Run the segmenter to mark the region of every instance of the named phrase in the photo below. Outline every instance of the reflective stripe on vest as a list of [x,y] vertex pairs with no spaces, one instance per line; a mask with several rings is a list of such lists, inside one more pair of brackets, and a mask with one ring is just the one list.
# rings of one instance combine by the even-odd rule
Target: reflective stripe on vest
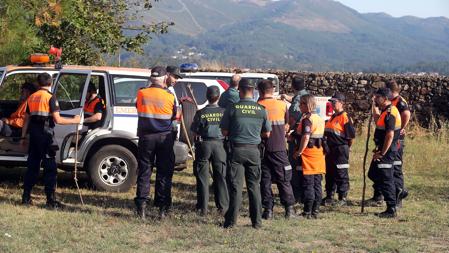
[[137,96],[137,100],[136,104],[139,117],[145,118],[156,119],[169,120],[173,118],[173,109],[175,104],[175,100],[174,95],[167,90],[159,87],[151,86],[151,87],[139,90]]
[[338,136],[345,138],[345,131],[344,127],[349,121],[349,119],[346,112],[344,112],[338,115],[339,116],[332,117],[326,122],[325,127],[325,132],[332,133]]
[[37,116],[43,116],[47,117],[50,116],[50,104],[49,102],[53,95],[52,93],[51,93],[47,90],[41,89],[31,95],[27,100],[27,102],[29,110],[30,115]]
[[348,164],[338,164],[335,166],[339,169],[349,168],[351,166]]
[[286,124],[285,119],[285,115],[287,111],[287,105],[282,101],[271,98],[267,98],[265,99],[261,99],[257,102],[261,105],[264,106],[267,112],[268,116],[268,118],[273,126],[278,125],[284,125]]
[[401,119],[400,114],[398,110],[395,106],[389,106],[387,109],[382,112],[379,118],[376,123],[376,129],[383,130],[385,130],[385,119],[389,114],[395,117],[395,126],[394,130],[396,131],[401,129]]
[[394,166],[391,164],[377,164],[377,167],[380,168],[391,168]]

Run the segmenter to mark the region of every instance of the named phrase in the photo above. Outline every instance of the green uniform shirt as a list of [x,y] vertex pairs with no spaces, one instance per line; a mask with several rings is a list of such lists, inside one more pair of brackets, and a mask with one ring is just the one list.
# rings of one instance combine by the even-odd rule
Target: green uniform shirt
[[305,90],[301,90],[298,94],[293,97],[291,104],[288,110],[289,112],[289,116],[294,118],[297,122],[301,119],[302,115],[299,105],[300,105],[300,98],[303,96],[308,94],[309,93]]
[[213,138],[220,139],[224,139],[219,126],[221,119],[225,110],[224,108],[219,107],[215,104],[209,104],[204,108],[196,112],[191,127],[191,131],[192,131],[199,135],[203,138],[209,139]]
[[246,144],[258,145],[261,141],[261,132],[271,132],[271,123],[268,119],[267,113],[264,107],[255,102],[251,98],[240,99],[238,103],[228,106],[224,113],[223,117],[220,124],[220,129],[229,131],[229,139],[231,143]]
[[231,87],[227,89],[221,96],[218,103],[219,106],[226,109],[229,105],[236,103],[240,101],[239,92],[236,88],[232,87]]

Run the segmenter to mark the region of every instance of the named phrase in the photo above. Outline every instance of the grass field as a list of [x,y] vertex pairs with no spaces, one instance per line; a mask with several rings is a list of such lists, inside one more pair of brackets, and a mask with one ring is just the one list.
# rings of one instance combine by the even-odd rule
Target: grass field
[[[351,206],[338,208],[324,207],[320,220],[306,220],[302,219],[284,220],[282,216],[283,209],[277,204],[274,221],[264,221],[262,230],[251,229],[248,213],[247,196],[242,209],[238,226],[233,229],[225,230],[219,227],[223,218],[213,213],[206,218],[198,217],[194,211],[195,203],[195,182],[191,168],[175,174],[173,191],[174,201],[173,212],[168,220],[160,221],[156,219],[157,209],[153,207],[150,220],[143,222],[134,217],[133,203],[134,189],[127,193],[110,193],[96,192],[89,189],[85,179],[81,181],[85,206],[81,206],[70,173],[59,173],[58,197],[68,206],[62,211],[49,211],[43,208],[45,201],[42,184],[37,187],[33,194],[35,206],[31,207],[20,206],[21,184],[24,170],[3,167],[0,172],[0,252],[204,252],[449,252],[449,170],[448,137],[423,136],[408,139],[406,144],[405,165],[406,184],[410,192],[410,196],[404,203],[404,208],[399,211],[398,218],[389,220],[377,218],[374,214],[385,209],[368,207],[365,214],[360,214],[360,205],[362,182],[362,163],[365,137],[359,137],[351,155],[351,189],[350,194]],[[368,180],[367,197],[372,195],[371,185]]]

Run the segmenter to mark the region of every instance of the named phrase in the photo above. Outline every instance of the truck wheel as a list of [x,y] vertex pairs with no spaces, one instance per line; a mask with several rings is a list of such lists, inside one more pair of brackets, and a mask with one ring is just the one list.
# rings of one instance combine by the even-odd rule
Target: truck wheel
[[88,164],[88,172],[91,180],[95,188],[102,191],[115,192],[126,192],[136,183],[137,173],[137,162],[136,158],[130,150],[122,146],[116,145],[108,145],[99,149],[91,158]]

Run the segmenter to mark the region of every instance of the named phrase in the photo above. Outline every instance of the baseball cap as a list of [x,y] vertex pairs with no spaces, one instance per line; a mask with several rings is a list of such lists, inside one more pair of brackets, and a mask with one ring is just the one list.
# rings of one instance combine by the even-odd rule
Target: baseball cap
[[377,95],[385,97],[389,99],[390,99],[392,95],[390,89],[383,87],[385,88],[379,88],[375,93],[375,95]]
[[161,77],[166,75],[167,73],[165,68],[161,66],[156,66],[151,69],[151,77]]
[[328,100],[331,101],[339,101],[343,102],[345,101],[345,97],[343,93],[337,92]]
[[179,79],[182,79],[182,76],[181,76],[179,68],[175,66],[167,66],[166,68],[166,72],[169,74],[171,74],[175,76]]
[[239,87],[244,87],[255,88],[255,84],[251,83],[248,78],[242,78],[239,82]]
[[219,87],[214,85],[215,86],[209,86],[207,89],[206,96],[208,99],[212,97],[216,97],[220,95],[220,92]]

